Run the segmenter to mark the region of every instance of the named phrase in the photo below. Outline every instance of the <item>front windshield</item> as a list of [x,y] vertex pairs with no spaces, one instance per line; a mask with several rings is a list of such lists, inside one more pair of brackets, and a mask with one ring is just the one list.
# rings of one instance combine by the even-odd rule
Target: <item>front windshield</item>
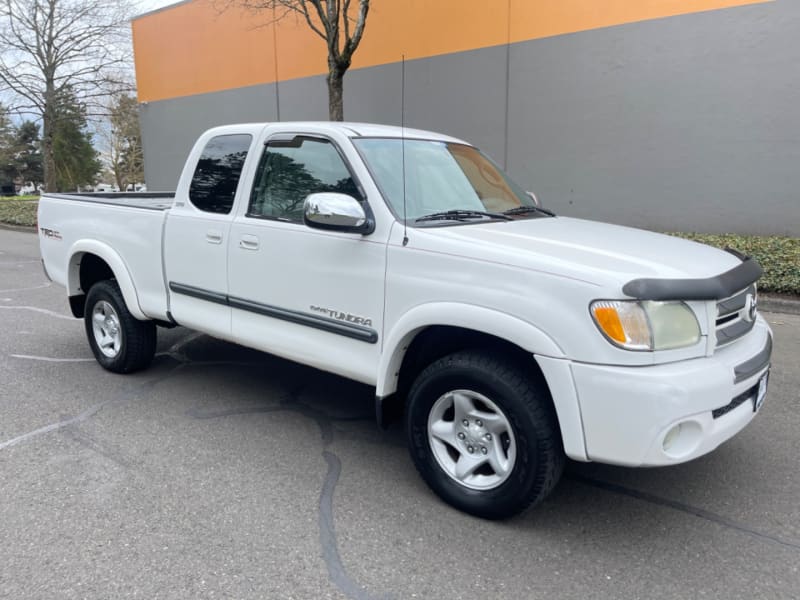
[[[499,213],[524,206],[534,206],[533,200],[485,156],[473,147],[462,144],[425,140],[393,138],[357,138],[352,140],[364,159],[379,187],[397,215],[411,221],[424,216],[449,211],[486,211]],[[405,209],[403,199],[403,168],[405,168]]]

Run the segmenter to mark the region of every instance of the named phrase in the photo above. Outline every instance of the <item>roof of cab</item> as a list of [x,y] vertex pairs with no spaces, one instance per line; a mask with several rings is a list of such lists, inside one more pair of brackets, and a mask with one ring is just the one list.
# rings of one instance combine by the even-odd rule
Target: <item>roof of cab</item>
[[376,124],[353,122],[306,121],[299,121],[295,122],[280,122],[246,123],[215,127],[205,133],[217,134],[227,131],[243,132],[247,130],[260,129],[267,126],[273,126],[283,131],[295,129],[301,132],[310,128],[323,131],[328,130],[335,130],[351,138],[366,137],[400,138],[413,139],[422,139],[467,144],[463,140],[435,132],[404,127]]

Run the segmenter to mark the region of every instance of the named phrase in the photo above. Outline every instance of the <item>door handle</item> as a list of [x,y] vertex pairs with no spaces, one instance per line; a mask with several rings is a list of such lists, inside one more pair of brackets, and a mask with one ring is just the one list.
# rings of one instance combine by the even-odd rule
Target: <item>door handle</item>
[[223,239],[223,233],[217,230],[208,230],[206,233],[206,242],[213,244],[221,244]]
[[251,235],[243,235],[239,242],[240,248],[248,250],[259,250],[259,240],[257,236]]

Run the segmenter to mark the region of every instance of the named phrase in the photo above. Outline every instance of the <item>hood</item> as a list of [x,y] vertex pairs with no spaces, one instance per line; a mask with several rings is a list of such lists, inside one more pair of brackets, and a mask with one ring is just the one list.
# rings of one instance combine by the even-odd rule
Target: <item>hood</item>
[[634,278],[704,278],[716,276],[737,266],[742,262],[731,254],[712,247],[667,235],[616,225],[565,217],[541,218],[437,228],[426,230],[442,241],[459,245],[458,252],[476,259],[493,260],[520,267],[544,271],[602,285],[614,282],[621,285]]

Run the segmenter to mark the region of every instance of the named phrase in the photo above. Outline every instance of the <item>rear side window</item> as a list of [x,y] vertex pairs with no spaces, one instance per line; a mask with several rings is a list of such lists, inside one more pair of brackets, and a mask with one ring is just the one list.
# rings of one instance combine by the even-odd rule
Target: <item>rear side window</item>
[[252,138],[249,134],[219,135],[208,141],[199,160],[190,185],[189,196],[191,203],[200,210],[213,213],[228,214],[231,210],[240,176]]

